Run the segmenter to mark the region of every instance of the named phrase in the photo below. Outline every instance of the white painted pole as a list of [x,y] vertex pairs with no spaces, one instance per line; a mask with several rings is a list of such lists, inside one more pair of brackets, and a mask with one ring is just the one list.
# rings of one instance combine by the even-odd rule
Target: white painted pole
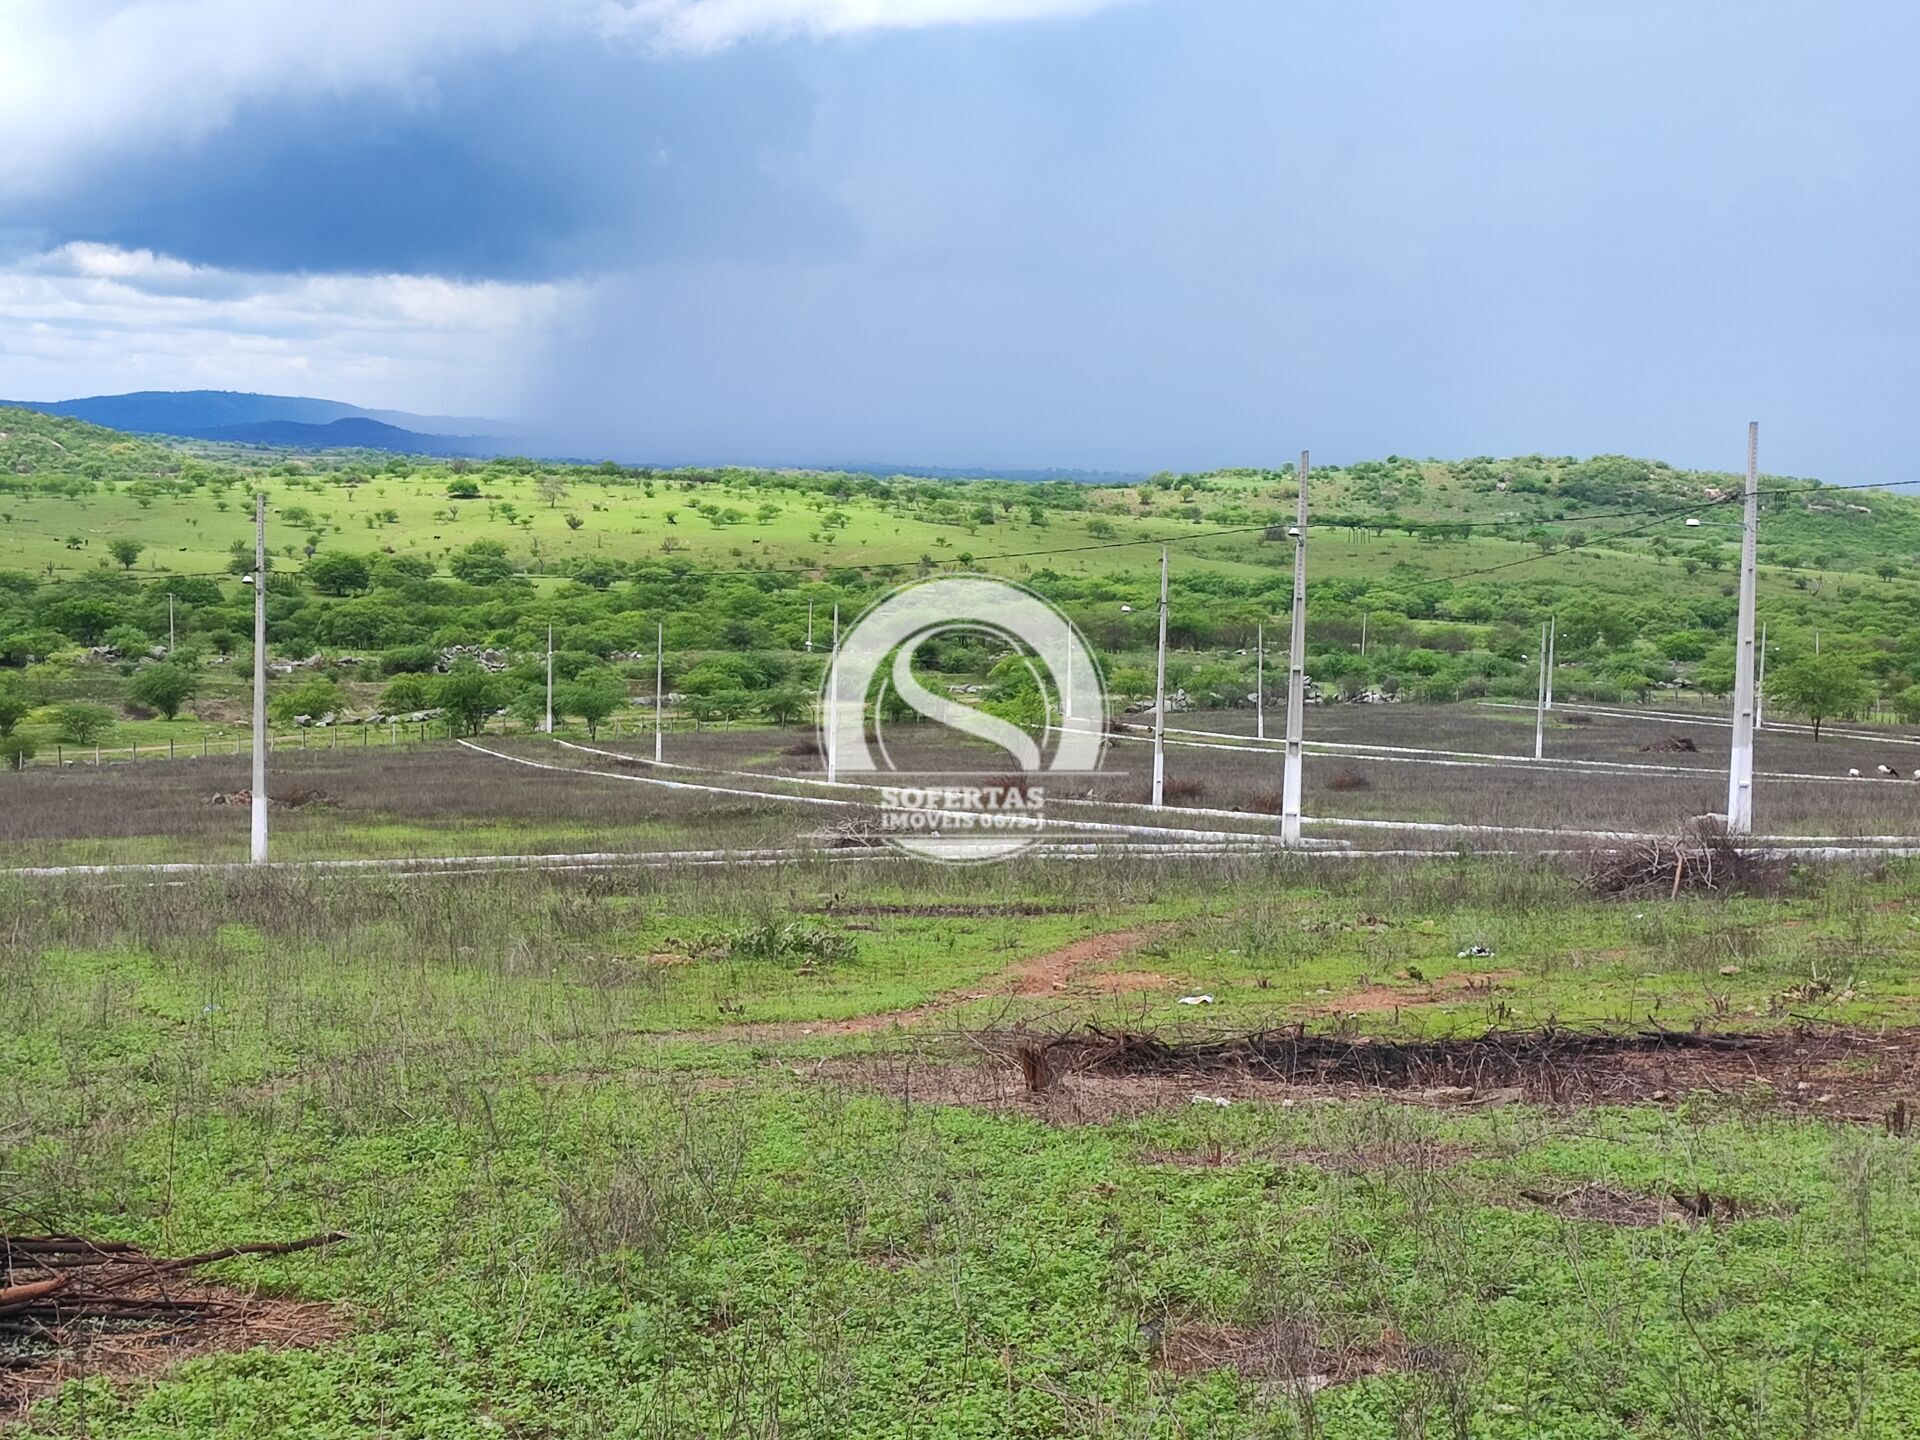
[[1727,829],[1730,834],[1748,834],[1752,829],[1753,761],[1756,697],[1756,645],[1758,498],[1757,475],[1757,421],[1749,424],[1739,604],[1735,706],[1727,812]]
[[805,650],[810,654],[814,649],[814,603],[810,598],[808,605],[807,631],[805,645]]
[[1538,761],[1544,759],[1544,717],[1546,712],[1549,677],[1548,647],[1550,642],[1549,626],[1543,622],[1540,637],[1539,670],[1537,698],[1534,759]]
[[1155,809],[1163,805],[1165,769],[1166,665],[1168,617],[1168,551],[1163,547],[1160,583],[1152,769],[1150,805]]
[[1291,625],[1286,749],[1283,776],[1281,839],[1284,845],[1298,845],[1301,837],[1302,812],[1306,597],[1306,555],[1310,461],[1308,451],[1302,450],[1298,470],[1296,540]]
[[176,644],[175,605],[175,595],[169,591],[168,596],[169,626],[169,635],[168,654],[170,660],[173,656]]
[[552,627],[550,623],[547,629],[546,682],[544,732],[551,734],[554,730],[553,701],[554,697],[553,678],[553,650]]
[[1557,666],[1557,614],[1550,616],[1545,652],[1546,662],[1546,678],[1544,688],[1544,709],[1550,712],[1553,708],[1554,673]]
[[836,601],[833,612],[832,646],[829,665],[826,708],[827,730],[826,758],[828,783],[837,781],[837,729],[839,699],[837,689],[839,634],[839,608]]
[[265,535],[265,492],[256,492],[256,565],[254,575],[255,624],[254,629],[253,725],[250,859],[253,864],[265,864],[268,858],[267,731],[266,678],[267,672],[266,602],[267,574]]
[[663,757],[663,725],[664,721],[663,682],[664,622],[657,622],[656,665],[656,691],[654,713],[654,761],[659,764]]
[[1368,640],[1368,631],[1370,616],[1370,612],[1363,612],[1362,636],[1360,642],[1360,654],[1363,659],[1366,653]]
[[1073,692],[1072,679],[1073,635],[1071,621],[1063,615],[1063,654],[1064,672],[1061,682],[1062,702],[1065,721],[1070,723],[1073,718]]
[[1756,678],[1754,728],[1757,734],[1763,727],[1763,717],[1767,655],[1767,627],[1763,624],[1761,628],[1759,652],[1757,661]]
[[1262,622],[1257,628],[1256,663],[1256,739],[1265,740],[1264,709],[1264,627]]

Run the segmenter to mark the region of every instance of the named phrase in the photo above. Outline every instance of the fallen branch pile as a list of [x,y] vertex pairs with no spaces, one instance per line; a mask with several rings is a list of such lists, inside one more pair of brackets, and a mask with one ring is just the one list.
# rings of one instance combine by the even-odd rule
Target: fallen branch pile
[[210,1317],[226,1304],[203,1293],[177,1294],[168,1285],[169,1278],[196,1267],[246,1255],[286,1255],[347,1239],[340,1233],[325,1233],[291,1241],[232,1245],[186,1257],[156,1260],[129,1244],[63,1235],[27,1236],[0,1235],[0,1271],[6,1283],[0,1286],[0,1364],[11,1365],[14,1357],[6,1344],[17,1339],[57,1340],[60,1328],[82,1320],[101,1326],[138,1326],[160,1321],[177,1323]]
[[1723,831],[1702,827],[1679,835],[1630,842],[1594,854],[1586,881],[1596,893],[1628,899],[1676,898],[1682,893],[1773,894],[1784,881],[1789,867],[1783,861],[1746,854],[1730,842]]

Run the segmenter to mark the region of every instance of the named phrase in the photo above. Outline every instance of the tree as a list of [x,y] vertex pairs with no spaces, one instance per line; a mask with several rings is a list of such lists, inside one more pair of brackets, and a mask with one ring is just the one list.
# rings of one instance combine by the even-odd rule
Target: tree
[[62,741],[78,745],[95,744],[111,730],[115,718],[113,712],[104,705],[88,702],[70,702],[55,708],[54,719],[58,736]]
[[1910,724],[1920,723],[1920,682],[1900,690],[1892,699],[1892,707],[1896,715],[1902,722]]
[[197,687],[196,678],[186,666],[171,662],[144,666],[135,676],[129,692],[132,699],[161,713],[169,721],[175,720],[183,703],[193,695]]
[[0,675],[0,738],[11,736],[19,722],[35,708],[23,684],[13,677]]
[[537,487],[539,495],[547,504],[549,509],[556,508],[559,501],[567,495],[569,488],[564,478],[558,475],[547,475],[540,480]]
[[477,734],[500,703],[500,685],[493,675],[472,661],[461,661],[434,683],[431,693],[436,706],[442,709],[460,734]]
[[146,548],[145,543],[129,538],[117,538],[109,542],[109,549],[114,558],[126,569],[130,570],[137,561]]
[[768,693],[761,702],[761,712],[772,724],[787,725],[795,723],[807,713],[809,706],[808,698],[804,692],[792,687],[782,687]]
[[293,723],[300,716],[315,718],[336,713],[345,705],[345,694],[333,679],[323,676],[312,676],[274,695],[270,703],[273,718],[281,724]]
[[474,479],[462,477],[455,479],[448,484],[446,494],[450,499],[470,499],[481,498],[481,489],[479,483]]
[[1769,674],[1767,686],[1769,697],[1811,720],[1816,743],[1819,739],[1822,722],[1829,718],[1855,716],[1872,702],[1873,690],[1856,666],[1837,654],[1808,655]]
[[418,673],[403,673],[384,687],[380,701],[381,708],[388,714],[411,713],[422,711],[430,707],[430,692],[428,682]]
[[507,556],[506,546],[502,542],[490,540],[476,540],[456,553],[449,559],[449,569],[456,578],[468,584],[485,586],[502,583],[512,577],[513,567]]
[[309,584],[320,593],[333,596],[345,596],[361,593],[371,585],[371,566],[365,557],[341,551],[318,554],[309,561],[303,573]]
[[32,740],[22,735],[0,735],[0,768],[18,771],[35,755],[36,747]]
[[579,717],[585,724],[590,738],[596,738],[599,725],[628,701],[626,686],[617,674],[605,667],[584,672],[575,680],[556,688],[555,708],[560,713]]

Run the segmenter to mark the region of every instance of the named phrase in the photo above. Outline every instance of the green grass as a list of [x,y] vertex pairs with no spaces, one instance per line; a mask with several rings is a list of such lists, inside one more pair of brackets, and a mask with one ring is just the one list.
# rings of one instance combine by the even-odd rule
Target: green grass
[[[1865,992],[1886,1019],[1914,940],[1903,902],[1912,876],[1806,878],[1787,899],[1638,907],[1581,899],[1547,870],[1179,872],[1110,866],[934,873],[903,865],[740,873],[717,891],[707,875],[354,883],[284,876],[144,890],[16,889],[0,896],[0,981],[14,1023],[0,1040],[0,1117],[7,1205],[44,1223],[180,1253],[226,1241],[347,1229],[344,1247],[216,1267],[229,1282],[343,1305],[351,1333],[315,1349],[208,1356],[154,1382],[79,1381],[35,1409],[27,1435],[141,1436],[1118,1435],[1587,1436],[1900,1434],[1920,1423],[1913,1141],[1721,1103],[1555,1112],[1517,1104],[1472,1113],[1285,1095],[1215,1108],[1179,1094],[1082,1124],[877,1093],[861,1079],[870,1057],[926,1095],[952,1054],[887,1029],[854,1037],[725,1028],[877,1014],[980,988],[1016,962],[1088,933],[1170,921],[1163,948],[1115,964],[1214,977],[1224,1025],[1299,1012],[1397,959],[1448,970],[1461,943],[1495,944],[1521,1014],[1614,1015],[1572,957],[1618,947],[1602,974],[1684,998],[1717,954],[1738,954],[1762,991],[1840,945],[1876,957]],[[1163,1364],[1204,1325],[1305,1332],[1350,1378],[1310,1395],[1242,1366]],[[1672,1189],[1737,1198],[1743,1219],[1630,1227],[1560,1218],[1521,1196],[1582,1184],[1653,1202]],[[798,913],[845,936],[853,958],[817,967],[649,957]],[[1074,906],[1074,914],[819,916],[838,903]],[[1054,1021],[1096,1003],[1080,990],[1048,1006]]]

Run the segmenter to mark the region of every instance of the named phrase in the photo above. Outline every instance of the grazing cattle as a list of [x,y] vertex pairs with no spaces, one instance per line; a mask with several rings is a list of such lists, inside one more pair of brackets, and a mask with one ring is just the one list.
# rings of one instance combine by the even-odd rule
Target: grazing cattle
[[1848,772],[1849,778],[1857,779],[1862,778],[1861,771],[1856,768],[1850,768]]
[[1877,772],[1883,777],[1892,778],[1896,776],[1896,772],[1890,766],[1882,764],[1877,767]]

